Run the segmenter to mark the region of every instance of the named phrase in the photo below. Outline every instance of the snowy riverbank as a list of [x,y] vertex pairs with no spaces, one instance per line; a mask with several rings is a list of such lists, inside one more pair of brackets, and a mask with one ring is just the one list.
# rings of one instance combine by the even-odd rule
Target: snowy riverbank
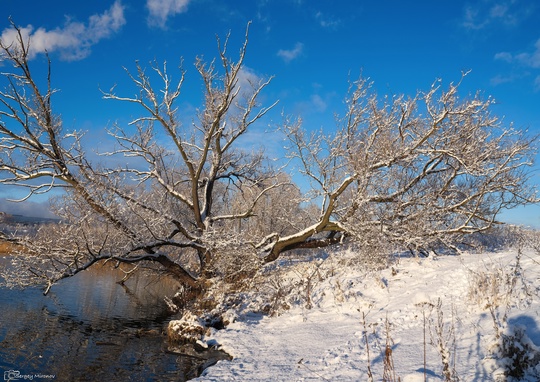
[[[222,361],[207,370],[197,381],[369,381],[369,367],[375,381],[383,379],[385,361],[393,361],[394,369],[386,368],[387,375],[400,377],[402,382],[444,380],[443,369],[445,355],[450,369],[446,371],[462,381],[481,381],[500,380],[509,361],[495,345],[513,329],[522,325],[526,328],[526,335],[520,346],[528,346],[525,358],[534,358],[540,341],[539,316],[540,256],[532,251],[524,251],[516,270],[517,249],[503,252],[422,258],[403,258],[387,269],[366,272],[357,267],[342,267],[327,260],[319,265],[309,287],[311,309],[306,308],[306,298],[274,317],[249,312],[241,315],[224,330],[214,331],[206,340],[215,340],[235,358],[231,361]],[[540,370],[533,359],[520,380],[536,381]],[[287,273],[292,278],[301,274],[296,266]],[[298,294],[305,293],[306,283],[298,284]],[[385,352],[387,341],[391,343],[391,352]],[[424,341],[426,366],[424,371]]]

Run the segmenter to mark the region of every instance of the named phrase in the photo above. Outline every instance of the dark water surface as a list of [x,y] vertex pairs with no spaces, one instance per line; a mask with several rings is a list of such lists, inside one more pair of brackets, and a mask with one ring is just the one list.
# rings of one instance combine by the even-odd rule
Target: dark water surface
[[[172,280],[136,274],[127,281],[124,287],[116,283],[124,275],[118,270],[98,265],[54,286],[46,297],[40,289],[11,290],[0,287],[0,378],[19,376],[19,380],[52,381],[182,381],[195,376],[204,356],[179,356],[168,351],[166,337],[163,333],[169,318],[163,297],[173,295],[179,286]],[[0,267],[7,265],[7,258],[0,258]]]

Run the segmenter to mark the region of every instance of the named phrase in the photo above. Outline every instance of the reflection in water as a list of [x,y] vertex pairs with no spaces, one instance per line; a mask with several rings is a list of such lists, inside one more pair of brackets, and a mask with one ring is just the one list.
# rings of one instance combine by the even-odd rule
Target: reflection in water
[[[124,287],[116,283],[124,274],[107,266],[96,266],[54,286],[48,296],[43,296],[41,289],[10,290],[0,287],[0,371],[18,370],[23,375],[38,374],[55,375],[55,381],[94,381],[98,380],[117,381],[180,381],[193,376],[202,360],[197,357],[180,357],[166,352],[166,338],[162,331],[168,316],[163,296],[174,294],[178,287],[175,281],[167,278],[155,279],[145,275],[136,274],[127,281]],[[6,258],[0,258],[0,266],[5,266]]]

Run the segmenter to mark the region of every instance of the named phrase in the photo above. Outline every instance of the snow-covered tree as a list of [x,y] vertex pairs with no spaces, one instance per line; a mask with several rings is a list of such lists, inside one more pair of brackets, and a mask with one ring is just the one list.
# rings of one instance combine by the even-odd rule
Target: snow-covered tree
[[[298,121],[283,123],[282,130],[292,144],[289,153],[294,164],[300,163],[313,188],[303,196],[284,169],[273,168],[263,152],[243,149],[240,141],[275,105],[261,106],[258,96],[271,81],[250,76],[243,65],[248,41],[247,35],[236,60],[229,59],[226,42],[218,42],[218,64],[197,59],[195,65],[204,86],[204,103],[187,125],[177,106],[185,73],[181,67],[176,83],[165,65],[154,64],[147,70],[137,63],[135,73],[127,72],[137,90],[134,96],[123,96],[114,88],[103,93],[106,99],[133,104],[143,113],[127,126],[117,126],[110,132],[117,142],[115,150],[104,155],[131,159],[122,167],[109,167],[99,163],[85,152],[82,132],[66,129],[52,102],[55,93],[49,69],[44,85],[35,79],[28,60],[31,41],[25,41],[19,28],[13,24],[19,39],[11,45],[0,42],[2,58],[13,70],[2,73],[5,87],[0,93],[0,183],[25,187],[29,197],[59,187],[65,191],[54,203],[63,223],[43,226],[34,237],[20,239],[24,253],[13,257],[16,271],[5,275],[8,283],[43,283],[46,288],[101,261],[151,264],[173,275],[189,287],[200,291],[209,277],[246,277],[262,263],[274,261],[284,252],[295,249],[317,248],[352,239],[370,245],[381,239],[412,248],[422,248],[442,243],[453,244],[459,235],[486,230],[495,223],[499,210],[534,201],[534,191],[526,184],[533,153],[532,139],[500,122],[488,112],[493,100],[482,101],[478,95],[462,101],[457,94],[458,84],[443,92],[439,85],[410,99],[398,95],[379,100],[364,79],[354,83],[347,101],[347,111],[334,134],[307,133]],[[310,213],[318,202],[318,215]]]
[[265,244],[266,261],[274,261],[284,249],[311,248],[335,244],[348,237],[371,246],[373,242],[388,241],[409,249],[424,251],[445,245],[453,247],[464,235],[484,231],[498,223],[497,216],[501,210],[536,201],[535,190],[528,183],[535,150],[535,138],[504,124],[490,112],[494,99],[481,100],[480,93],[462,100],[458,95],[459,84],[451,84],[446,91],[438,81],[426,92],[419,92],[413,99],[402,96],[387,96],[380,99],[371,89],[371,84],[364,78],[352,84],[349,97],[346,101],[347,110],[334,134],[324,134],[319,131],[309,134],[301,127],[301,120],[288,121],[283,128],[291,143],[290,156],[299,162],[306,177],[310,178],[314,200],[321,200],[319,217],[316,222],[300,231],[287,236],[280,236]]

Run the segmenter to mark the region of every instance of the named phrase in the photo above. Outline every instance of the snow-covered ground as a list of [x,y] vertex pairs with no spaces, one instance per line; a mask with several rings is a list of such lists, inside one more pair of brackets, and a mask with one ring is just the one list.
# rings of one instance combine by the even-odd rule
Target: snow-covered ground
[[[516,270],[517,250],[507,250],[503,252],[422,258],[401,258],[386,269],[366,271],[360,266],[351,266],[333,256],[316,261],[287,265],[274,285],[286,285],[287,295],[275,295],[290,307],[273,316],[250,312],[248,308],[223,330],[214,331],[205,339],[216,341],[235,358],[231,361],[222,361],[206,370],[196,381],[369,381],[369,369],[375,381],[382,381],[385,374],[387,381],[445,381],[442,356],[446,355],[450,376],[459,381],[489,381],[503,380],[504,368],[516,351],[523,350],[521,359],[527,359],[532,366],[518,380],[537,381],[540,371],[537,365],[540,358],[536,345],[540,345],[540,300],[538,296],[540,285],[540,255],[530,250],[523,252],[519,259],[520,266]],[[506,359],[496,344],[519,327],[525,328],[526,334],[520,344],[510,350]],[[394,368],[385,367],[385,358],[387,365],[392,361]],[[389,342],[391,351],[385,352]],[[502,333],[497,341],[496,333]]]

